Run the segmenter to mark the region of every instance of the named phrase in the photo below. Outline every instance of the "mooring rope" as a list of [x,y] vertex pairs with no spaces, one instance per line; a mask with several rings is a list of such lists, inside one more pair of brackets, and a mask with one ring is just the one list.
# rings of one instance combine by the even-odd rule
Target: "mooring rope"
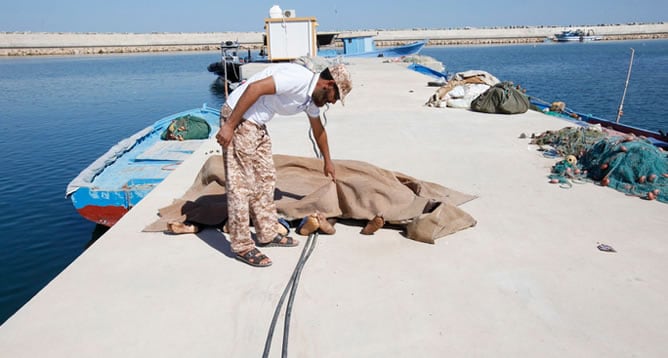
[[269,356],[273,335],[279,314],[288,292],[290,289],[290,296],[286,307],[286,311],[284,321],[283,344],[282,349],[282,357],[287,357],[288,351],[288,344],[290,320],[295,295],[303,266],[309,258],[314,250],[317,239],[318,233],[314,232],[308,236],[300,257],[294,270],[280,298],[274,313],[268,333],[263,353],[263,358],[265,358]]

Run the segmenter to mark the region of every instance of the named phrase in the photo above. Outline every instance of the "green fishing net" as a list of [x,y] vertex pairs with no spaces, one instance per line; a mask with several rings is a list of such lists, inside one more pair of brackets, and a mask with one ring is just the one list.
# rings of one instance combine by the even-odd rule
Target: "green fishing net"
[[547,131],[533,138],[531,143],[538,145],[542,150],[545,145],[552,147],[557,156],[575,155],[577,157],[582,156],[587,148],[608,135],[599,129],[587,127],[567,127],[556,131]]
[[[632,136],[620,136],[606,137],[604,133],[596,141],[590,130],[577,128],[566,128],[561,131],[547,133],[538,137],[543,145],[551,145],[559,155],[567,158],[555,163],[549,176],[551,183],[558,183],[563,187],[570,187],[574,183],[592,181],[604,186],[608,186],[626,194],[668,203],[668,153],[658,148],[645,139]],[[576,135],[573,130],[583,132]],[[575,156],[569,159],[569,155]]]

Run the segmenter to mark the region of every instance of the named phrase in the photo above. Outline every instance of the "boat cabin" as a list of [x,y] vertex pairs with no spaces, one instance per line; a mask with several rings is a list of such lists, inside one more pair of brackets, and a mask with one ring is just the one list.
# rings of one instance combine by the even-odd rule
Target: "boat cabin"
[[343,43],[344,54],[347,55],[376,51],[375,43],[372,36],[352,36],[348,37],[340,37]]

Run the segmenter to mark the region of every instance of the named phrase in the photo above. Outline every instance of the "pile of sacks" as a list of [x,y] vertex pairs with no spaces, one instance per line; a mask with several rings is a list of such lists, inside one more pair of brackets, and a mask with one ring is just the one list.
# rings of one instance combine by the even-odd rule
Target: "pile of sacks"
[[478,70],[471,70],[457,73],[433,94],[426,103],[427,106],[436,107],[471,108],[471,102],[491,87],[501,82],[496,77],[484,71]]
[[524,90],[510,82],[501,82],[494,76],[484,71],[471,70],[456,74],[430,97],[426,104],[428,106],[461,108],[470,109],[474,111],[486,113],[515,114],[524,113],[530,108],[529,98],[524,94]]

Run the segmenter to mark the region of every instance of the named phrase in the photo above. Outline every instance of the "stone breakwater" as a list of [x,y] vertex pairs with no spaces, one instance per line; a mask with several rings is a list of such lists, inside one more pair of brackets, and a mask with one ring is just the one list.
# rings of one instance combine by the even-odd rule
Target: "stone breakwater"
[[[22,32],[0,32],[0,56],[73,55],[185,51],[219,51],[221,41],[236,40],[245,48],[259,49],[264,45],[263,32],[168,33],[151,33],[147,34],[127,33],[44,33]],[[397,46],[418,40],[429,39],[428,45],[463,45],[536,43],[554,39],[554,35],[563,31],[579,29],[590,31],[606,40],[655,39],[668,38],[668,24],[660,23],[646,24],[554,26],[527,26],[483,28],[432,29],[387,30],[335,31],[342,36],[374,36],[377,46]]]

